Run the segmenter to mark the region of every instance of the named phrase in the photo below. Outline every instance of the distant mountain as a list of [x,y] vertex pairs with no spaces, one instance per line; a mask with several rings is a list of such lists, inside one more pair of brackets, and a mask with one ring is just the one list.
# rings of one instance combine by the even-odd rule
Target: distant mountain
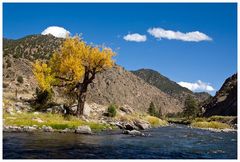
[[186,88],[181,86],[175,82],[166,77],[162,75],[158,72],[150,69],[138,69],[140,70],[132,71],[131,71],[132,73],[146,81],[148,83],[156,87],[162,91],[181,101],[182,102],[184,102],[187,96],[190,95],[192,96],[200,102],[201,102],[209,98],[210,96],[209,94],[205,92],[195,93]]
[[[161,110],[163,114],[169,113],[173,113],[182,111],[183,105],[178,100],[147,83],[145,81],[126,70],[122,67],[116,65],[111,69],[97,75],[94,84],[90,84],[87,101],[107,105],[114,103],[121,105],[129,105],[137,111],[147,112],[150,102],[154,103],[156,108]],[[4,92],[13,92],[17,89],[19,93],[33,94],[37,84],[32,72],[32,61],[36,59],[48,59],[54,51],[59,48],[63,39],[57,38],[51,35],[32,35],[16,40],[4,39],[3,54],[4,55],[3,62],[3,76]],[[24,81],[20,84],[17,80],[17,76],[22,76]]]
[[228,78],[227,78],[221,88],[212,99],[203,106],[204,107],[206,111],[205,110],[204,116],[222,115],[225,116],[237,116],[237,74],[235,74]]

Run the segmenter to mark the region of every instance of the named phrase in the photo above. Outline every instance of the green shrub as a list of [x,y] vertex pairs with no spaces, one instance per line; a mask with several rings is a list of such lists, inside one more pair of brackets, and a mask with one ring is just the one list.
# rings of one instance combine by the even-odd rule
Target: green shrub
[[48,103],[48,100],[49,102],[52,98],[52,93],[48,91],[44,90],[46,91],[43,91],[38,88],[36,88],[36,100],[35,100],[37,104],[39,104],[43,105]]
[[23,82],[24,81],[22,76],[18,76],[17,79],[18,82],[22,84]]
[[111,117],[115,117],[117,113],[116,109],[116,105],[113,104],[109,106],[107,112],[108,110],[108,116]]

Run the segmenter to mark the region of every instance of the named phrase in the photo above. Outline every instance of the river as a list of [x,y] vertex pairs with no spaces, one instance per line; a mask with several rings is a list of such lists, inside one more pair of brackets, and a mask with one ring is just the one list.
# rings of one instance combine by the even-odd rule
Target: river
[[137,136],[133,137],[129,135],[122,134],[118,131],[108,132],[104,132],[93,135],[82,135],[71,133],[9,133],[3,132],[3,158],[6,159],[237,159],[237,132],[216,132],[198,129],[193,129],[183,125],[172,125],[166,127],[150,129],[143,133],[150,135],[145,137]]

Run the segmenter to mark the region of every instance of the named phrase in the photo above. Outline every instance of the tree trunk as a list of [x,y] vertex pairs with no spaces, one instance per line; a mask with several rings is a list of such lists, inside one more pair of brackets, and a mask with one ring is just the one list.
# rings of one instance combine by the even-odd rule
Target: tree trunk
[[78,97],[77,113],[77,115],[79,118],[82,114],[83,115],[84,106],[86,99],[86,92],[82,92],[84,91],[80,92],[79,96]]
[[95,74],[93,74],[90,78],[89,76],[89,72],[86,72],[84,78],[83,82],[82,83],[79,87],[79,92],[77,100],[78,100],[77,111],[77,115],[79,118],[82,114],[83,115],[85,100],[86,102],[87,89],[89,84],[93,82],[91,81],[95,78]]

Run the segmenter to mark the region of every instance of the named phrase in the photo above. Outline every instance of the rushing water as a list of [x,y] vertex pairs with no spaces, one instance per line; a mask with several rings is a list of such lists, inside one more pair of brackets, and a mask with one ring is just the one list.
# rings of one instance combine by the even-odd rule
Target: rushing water
[[61,133],[3,133],[3,159],[25,159],[23,158],[31,159],[237,159],[237,132],[215,132],[197,129],[193,129],[180,125],[171,126],[149,130],[143,133],[151,135],[146,137],[134,137],[127,135],[120,134],[119,132],[103,133],[92,135],[80,135],[72,133],[63,134]]

